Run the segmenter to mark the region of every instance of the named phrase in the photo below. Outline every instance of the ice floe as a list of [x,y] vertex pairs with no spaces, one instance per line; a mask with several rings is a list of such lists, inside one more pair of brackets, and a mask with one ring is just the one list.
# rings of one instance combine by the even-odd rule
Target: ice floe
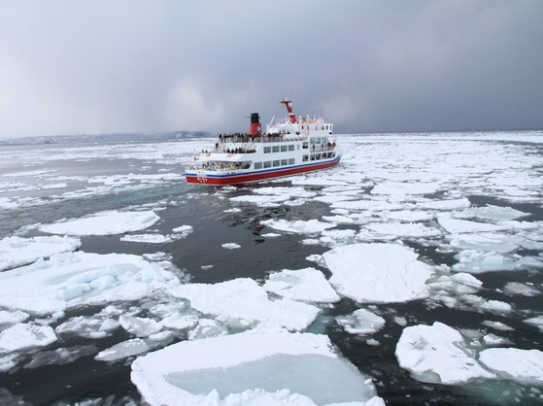
[[126,235],[120,238],[121,241],[130,242],[146,243],[155,244],[162,244],[172,242],[174,239],[170,236],[155,234],[135,234],[131,235]]
[[73,362],[82,357],[94,354],[98,352],[98,348],[92,344],[86,345],[79,345],[67,348],[59,348],[55,350],[47,351],[42,351],[32,356],[32,360],[24,366],[25,368],[34,369],[47,365],[61,365]]
[[41,258],[46,258],[58,253],[74,251],[81,245],[81,241],[77,238],[53,236],[48,237],[35,237],[31,238],[11,237],[6,237],[0,241],[0,271],[17,267],[24,265],[30,264]]
[[211,406],[231,406],[252,405],[287,406],[291,405],[310,406],[329,404],[351,406],[385,406],[384,401],[378,397],[371,381],[365,377],[349,362],[335,352],[327,336],[307,333],[283,333],[262,334],[242,333],[199,340],[181,342],[139,358],[132,365],[131,378],[146,401],[153,406],[172,406],[180,404],[203,404]]
[[67,220],[51,224],[44,224],[39,227],[41,231],[52,234],[71,235],[81,236],[88,235],[110,235],[143,230],[153,225],[161,219],[152,211],[135,211],[129,212],[111,211],[95,213],[94,215],[83,218]]
[[538,350],[525,350],[513,348],[490,348],[482,351],[479,356],[479,361],[488,368],[498,375],[506,379],[511,379],[529,384],[543,384],[543,352]]
[[348,333],[355,334],[372,334],[382,329],[385,324],[385,319],[366,309],[358,309],[350,315],[340,316],[336,317],[337,323],[343,327]]
[[432,194],[437,192],[441,185],[438,183],[397,183],[389,182],[387,183],[382,183],[378,184],[373,188],[371,192],[372,194],[393,195],[419,195]]
[[300,220],[290,221],[282,219],[275,220],[275,219],[261,221],[261,224],[266,225],[274,229],[281,231],[300,234],[316,234],[320,233],[325,230],[336,227],[336,224],[328,222],[322,222],[318,220],[314,219],[306,221]]
[[176,286],[180,281],[174,274],[164,269],[158,263],[151,263],[138,256],[121,254],[111,254],[103,255],[80,252],[55,254],[47,260],[41,260],[33,264],[0,273],[0,306],[12,309],[17,309],[40,315],[47,315],[79,305],[104,304],[116,301],[129,301],[141,299],[156,290]]
[[290,299],[270,300],[266,291],[253,280],[241,278],[221,283],[213,284],[189,284],[181,285],[171,291],[174,296],[188,300],[192,308],[209,317],[209,316],[233,329],[240,329],[257,328],[275,330],[284,328],[293,331],[301,331],[307,328],[317,316],[320,311],[317,307],[299,302]]
[[57,337],[53,329],[48,326],[44,326],[32,323],[18,323],[0,332],[0,355],[3,353],[8,353],[19,350],[35,347],[43,347],[57,341]]
[[418,255],[410,248],[396,244],[354,244],[336,248],[323,254],[326,265],[333,274],[329,281],[339,294],[350,298],[358,302],[368,302],[383,303],[402,302],[429,297],[429,289],[426,282],[433,274],[431,267],[417,260]]
[[226,249],[238,249],[242,246],[236,243],[225,243],[221,245],[223,246],[222,247]]
[[431,326],[421,325],[405,327],[396,348],[396,356],[401,367],[410,371],[414,379],[424,382],[453,385],[468,382],[477,378],[495,378],[495,375],[485,369],[476,361],[475,356],[465,345],[463,336],[456,330],[440,322],[436,322]]
[[269,275],[268,279],[262,287],[267,291],[280,296],[300,301],[311,302],[332,303],[337,302],[341,299],[330,285],[322,273],[314,268],[306,268],[297,270],[284,270],[279,272],[275,272]]

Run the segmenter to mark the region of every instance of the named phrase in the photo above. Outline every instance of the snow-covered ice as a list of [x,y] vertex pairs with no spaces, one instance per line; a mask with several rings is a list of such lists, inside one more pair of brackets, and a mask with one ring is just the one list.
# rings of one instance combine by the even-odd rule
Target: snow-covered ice
[[350,315],[340,316],[336,317],[336,321],[348,332],[352,334],[372,334],[382,329],[385,324],[385,319],[366,309],[358,309]]
[[336,248],[323,254],[327,266],[333,274],[329,281],[339,294],[350,298],[358,302],[393,303],[425,298],[429,295],[429,289],[426,282],[433,274],[431,267],[417,260],[418,256],[412,249],[396,244],[354,244]]
[[106,235],[119,234],[143,230],[153,225],[160,220],[160,217],[152,211],[131,212],[110,211],[106,212],[102,212],[83,218],[66,220],[51,224],[45,224],[40,226],[40,230],[47,233],[54,234],[83,236],[86,235]]
[[35,347],[44,347],[56,341],[57,337],[53,329],[48,326],[43,326],[32,323],[18,323],[0,332],[0,355],[3,353],[8,353],[19,350]]
[[289,221],[282,219],[277,220],[271,219],[262,221],[261,220],[261,224],[266,225],[276,230],[281,231],[293,233],[306,234],[316,234],[320,233],[325,230],[336,227],[336,224],[328,222],[322,222],[316,219],[312,219],[307,221],[299,220],[293,221]]
[[209,316],[233,329],[240,329],[257,328],[271,330],[286,328],[291,331],[304,331],[318,315],[320,311],[317,307],[289,299],[270,300],[265,289],[258,285],[253,279],[243,278],[215,284],[185,284],[173,289],[171,293],[176,297],[188,300],[192,308],[209,317]]
[[267,291],[277,295],[295,300],[310,302],[332,303],[337,302],[341,299],[325,278],[323,273],[313,268],[307,268],[296,270],[286,270],[272,273],[262,287]]
[[511,379],[529,384],[535,384],[539,385],[543,384],[543,352],[535,349],[531,350],[525,350],[513,348],[491,348],[481,352],[479,356],[479,361],[488,368],[498,375],[506,379]]
[[184,341],[139,358],[132,365],[132,380],[147,402],[153,406],[172,406],[182,404],[205,404],[211,406],[232,406],[251,405],[288,406],[293,405],[311,406],[327,404],[351,406],[385,406],[384,400],[376,396],[376,391],[370,379],[365,377],[351,364],[334,350],[327,336],[304,333],[280,333],[255,334],[243,333],[192,341]]
[[80,239],[69,237],[51,236],[49,237],[35,237],[31,238],[9,237],[0,240],[0,271],[32,263],[41,258],[46,258],[58,253],[74,251],[81,245]]
[[129,301],[141,299],[156,290],[172,287],[179,284],[179,280],[170,272],[162,268],[156,263],[150,263],[138,256],[122,254],[112,254],[102,255],[79,252],[52,255],[48,260],[41,260],[33,264],[0,273],[0,306],[12,309],[17,309],[40,315],[47,315],[79,305],[105,304],[116,301]]
[[401,367],[410,371],[414,379],[424,382],[446,384],[452,385],[468,382],[477,378],[494,378],[495,375],[483,368],[476,360],[474,354],[470,354],[463,337],[457,330],[440,322],[436,322],[431,326],[421,325],[405,327],[396,348],[396,356]]

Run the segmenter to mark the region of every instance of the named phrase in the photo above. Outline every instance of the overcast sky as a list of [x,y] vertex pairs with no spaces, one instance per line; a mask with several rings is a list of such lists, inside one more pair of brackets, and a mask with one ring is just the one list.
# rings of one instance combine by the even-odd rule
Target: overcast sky
[[292,99],[296,114],[317,113],[335,124],[335,133],[443,131],[513,129],[543,129],[543,0],[127,0],[0,0],[0,137],[92,133],[190,130],[217,132],[247,131],[250,113],[259,111],[263,125],[275,115],[284,117],[283,106],[278,103],[283,97]]

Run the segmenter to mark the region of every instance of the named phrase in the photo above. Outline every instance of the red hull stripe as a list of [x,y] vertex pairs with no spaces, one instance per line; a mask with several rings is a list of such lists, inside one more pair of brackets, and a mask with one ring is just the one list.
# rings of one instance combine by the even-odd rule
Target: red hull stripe
[[187,173],[186,176],[187,183],[195,183],[207,185],[226,185],[252,182],[269,179],[279,178],[307,172],[315,171],[332,167],[338,164],[341,157],[337,157],[336,159],[322,163],[297,166],[281,169],[273,169],[262,171],[254,171],[249,173],[239,174],[229,174],[219,175],[213,174],[199,175],[196,173]]

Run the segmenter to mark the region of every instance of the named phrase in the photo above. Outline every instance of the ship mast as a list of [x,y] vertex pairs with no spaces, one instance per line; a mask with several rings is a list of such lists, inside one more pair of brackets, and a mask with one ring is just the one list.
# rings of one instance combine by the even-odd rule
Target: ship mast
[[288,112],[290,123],[297,123],[297,120],[292,108],[291,101],[286,99],[283,99],[283,100],[279,102],[283,104],[286,106]]

